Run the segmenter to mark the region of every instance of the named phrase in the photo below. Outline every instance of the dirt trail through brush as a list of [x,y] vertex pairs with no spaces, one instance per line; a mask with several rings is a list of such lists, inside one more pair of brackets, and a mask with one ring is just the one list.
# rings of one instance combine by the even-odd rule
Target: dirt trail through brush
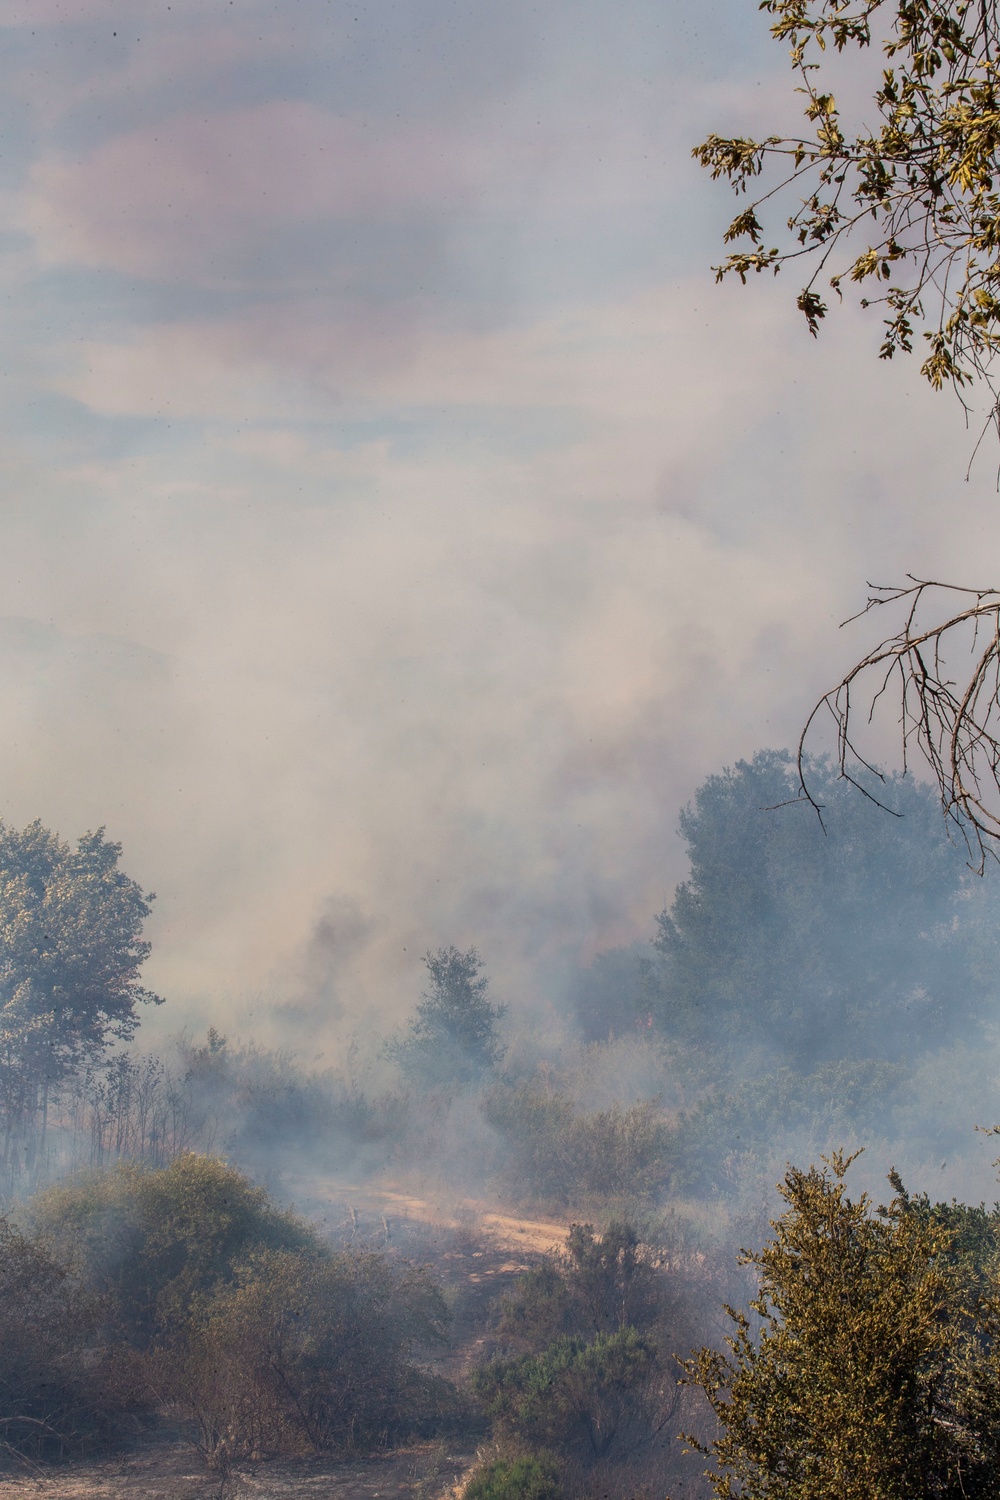
[[564,1248],[569,1225],[558,1221],[529,1218],[498,1210],[481,1201],[451,1196],[441,1190],[422,1196],[394,1184],[347,1184],[326,1178],[303,1177],[289,1180],[288,1185],[300,1211],[323,1222],[331,1231],[390,1243],[405,1235],[410,1226],[437,1228],[446,1234],[463,1233],[482,1235],[496,1247],[535,1256]]

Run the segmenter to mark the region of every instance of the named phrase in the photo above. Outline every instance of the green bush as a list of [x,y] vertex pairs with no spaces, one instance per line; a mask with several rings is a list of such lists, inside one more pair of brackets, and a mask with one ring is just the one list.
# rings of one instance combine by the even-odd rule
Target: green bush
[[233,1278],[235,1266],[259,1248],[311,1250],[318,1243],[309,1228],[294,1217],[275,1208],[264,1191],[220,1160],[187,1152],[159,1171],[129,1164],[80,1177],[41,1193],[32,1203],[31,1222],[55,1259],[73,1267],[84,1285],[104,1297],[114,1333],[142,1349],[172,1336],[184,1326],[193,1304]]
[[734,1311],[728,1356],[706,1348],[688,1364],[688,1378],[703,1390],[719,1424],[718,1437],[693,1444],[714,1461],[713,1488],[721,1500],[740,1494],[760,1500],[867,1500],[873,1496],[896,1500],[918,1495],[954,1499],[995,1496],[1000,1447],[1000,1328],[992,1214],[908,1198],[894,1174],[895,1200],[875,1212],[866,1197],[850,1201],[843,1180],[851,1159],[835,1153],[824,1170],[789,1170],[781,1191],[788,1206],[765,1248],[743,1258],[757,1270],[760,1288],[748,1315]]
[[633,1225],[614,1220],[600,1236],[591,1225],[572,1224],[565,1252],[524,1273],[502,1305],[499,1327],[500,1336],[529,1352],[538,1352],[563,1335],[591,1338],[595,1334],[611,1334],[633,1325],[653,1334],[669,1313],[673,1299],[667,1273],[652,1249],[642,1242]]
[[[223,1471],[235,1457],[253,1458],[300,1449],[365,1449],[409,1433],[433,1431],[451,1417],[456,1397],[452,1385],[429,1374],[420,1363],[421,1352],[444,1337],[447,1308],[427,1272],[371,1253],[331,1253],[302,1221],[275,1208],[266,1194],[222,1161],[190,1154],[157,1171],[125,1164],[45,1192],[31,1208],[40,1239],[33,1252],[51,1277],[74,1287],[79,1305],[90,1309],[91,1364],[134,1370],[171,1406],[196,1420],[205,1457]],[[77,1348],[61,1324],[52,1347]],[[56,1257],[72,1262],[73,1276],[58,1268]]]
[[476,1469],[464,1489],[463,1500],[561,1500],[562,1495],[556,1462],[549,1454],[528,1454],[509,1459],[498,1459]]
[[547,1448],[587,1465],[606,1459],[630,1456],[658,1434],[675,1404],[676,1386],[663,1369],[658,1351],[652,1342],[630,1327],[611,1334],[600,1334],[591,1341],[569,1337],[558,1338],[544,1353],[491,1362],[475,1373],[472,1386],[497,1434],[536,1447]]

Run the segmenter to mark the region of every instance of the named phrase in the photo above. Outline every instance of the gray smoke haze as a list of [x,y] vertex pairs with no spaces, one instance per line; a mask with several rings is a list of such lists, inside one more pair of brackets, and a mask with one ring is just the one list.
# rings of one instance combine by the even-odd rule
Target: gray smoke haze
[[171,999],[152,1029],[215,1019],[326,1053],[370,1019],[387,1028],[413,1003],[427,947],[479,944],[500,997],[547,1018],[569,972],[601,948],[645,938],[684,869],[676,814],[709,769],[795,736],[803,713],[855,650],[834,628],[862,600],[865,580],[925,571],[995,582],[997,496],[986,464],[964,485],[965,435],[954,407],[922,390],[915,367],[876,367],[877,321],[847,313],[814,348],[790,310],[791,284],[716,289],[709,271],[730,206],[689,161],[689,147],[711,128],[754,129],[784,68],[758,15],[741,3],[509,6],[263,3],[2,0],[1,377],[0,639],[2,815],[19,824],[37,816],[67,836],[100,823],[125,844],[127,869],[158,892],[149,983]]

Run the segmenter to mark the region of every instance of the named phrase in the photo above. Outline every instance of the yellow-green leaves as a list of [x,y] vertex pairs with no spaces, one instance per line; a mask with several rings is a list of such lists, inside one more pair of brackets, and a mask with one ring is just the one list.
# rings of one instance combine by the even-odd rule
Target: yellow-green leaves
[[[804,102],[804,134],[795,138],[770,136],[760,141],[711,135],[693,154],[716,178],[725,177],[739,194],[773,169],[777,179],[734,220],[725,236],[727,244],[746,236],[754,249],[732,255],[716,270],[718,276],[779,268],[795,258],[814,257],[814,270],[796,301],[813,335],[826,309],[815,287],[821,278],[838,290],[842,278],[885,282],[879,294],[862,302],[887,309],[881,357],[910,351],[916,325],[933,346],[921,370],[934,387],[961,386],[985,371],[993,352],[993,296],[1000,231],[1000,199],[993,190],[1000,177],[1000,36],[996,0],[764,0],[760,8],[770,14],[775,38],[787,44]],[[834,96],[819,85],[825,50],[870,46],[876,11],[891,67],[884,69],[872,100],[878,119],[877,129],[847,132]],[[763,252],[762,207],[789,194],[798,202],[787,219],[792,245]],[[847,250],[860,236],[865,248]]]
[[719,1422],[719,1436],[707,1445],[691,1440],[714,1463],[709,1476],[718,1497],[769,1500],[909,1500],[916,1496],[983,1496],[994,1493],[987,1454],[995,1447],[993,1430],[972,1431],[968,1414],[986,1409],[969,1398],[968,1370],[984,1371],[990,1358],[988,1331],[977,1315],[968,1257],[955,1253],[956,1230],[923,1199],[911,1200],[894,1177],[897,1196],[888,1208],[875,1210],[866,1196],[850,1200],[843,1181],[853,1159],[835,1153],[822,1169],[790,1170],[781,1189],[787,1207],[764,1249],[743,1255],[758,1273],[759,1290],[747,1313],[729,1310],[733,1325],[726,1354],[704,1349],[687,1366],[688,1379],[703,1390]]

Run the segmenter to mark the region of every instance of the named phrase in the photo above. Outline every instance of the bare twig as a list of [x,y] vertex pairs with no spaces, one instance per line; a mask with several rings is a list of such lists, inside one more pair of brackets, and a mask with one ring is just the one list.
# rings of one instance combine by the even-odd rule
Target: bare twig
[[[884,607],[900,607],[903,617],[899,628],[868,652],[812,709],[800,737],[797,762],[803,797],[810,802],[822,822],[823,809],[809,789],[806,745],[819,720],[828,712],[834,720],[837,742],[836,759],[840,774],[880,807],[893,811],[872,789],[857,779],[858,765],[882,782],[882,774],[859,751],[852,735],[859,699],[867,704],[866,722],[870,724],[876,707],[895,678],[899,692],[899,730],[904,771],[909,767],[913,745],[926,763],[939,790],[943,812],[967,848],[970,864],[982,874],[988,857],[1000,859],[1000,590],[966,588],[911,576],[900,586],[871,585],[867,604],[852,621]],[[947,662],[963,661],[964,667],[953,676]],[[967,601],[956,611],[955,600]]]

